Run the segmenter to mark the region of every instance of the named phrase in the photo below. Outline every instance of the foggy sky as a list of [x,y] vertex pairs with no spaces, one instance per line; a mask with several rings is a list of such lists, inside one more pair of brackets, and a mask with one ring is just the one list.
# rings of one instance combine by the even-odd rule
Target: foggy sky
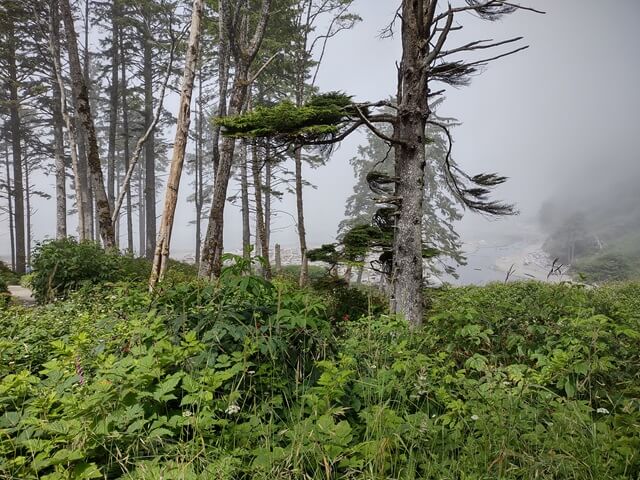
[[[453,46],[481,38],[500,40],[522,35],[531,49],[493,63],[467,87],[456,89],[449,87],[439,115],[455,117],[464,124],[453,131],[455,142],[453,155],[458,163],[471,174],[493,170],[511,179],[495,193],[496,198],[514,203],[522,213],[519,217],[491,221],[468,213],[458,227],[464,240],[477,239],[500,232],[515,231],[535,217],[542,202],[560,189],[589,189],[605,174],[623,177],[639,173],[636,142],[640,131],[637,115],[640,110],[640,95],[637,90],[640,71],[639,45],[640,3],[636,0],[597,2],[593,0],[530,0],[529,5],[547,12],[545,16],[522,12],[507,16],[500,22],[486,22],[468,15],[458,18],[464,29],[453,34]],[[399,34],[393,39],[380,39],[377,34],[391,21],[398,2],[387,0],[355,0],[354,9],[364,19],[352,31],[344,32],[329,43],[318,79],[321,91],[341,90],[353,95],[359,101],[374,101],[386,98],[396,91],[396,62],[400,55]],[[345,200],[352,191],[354,176],[348,160],[356,154],[357,145],[364,141],[364,132],[348,139],[335,151],[328,165],[315,170],[306,169],[305,175],[318,189],[305,189],[306,228],[310,247],[333,241],[338,224],[343,217]],[[183,175],[180,201],[171,249],[180,257],[193,251],[193,205],[184,203],[190,179]],[[54,199],[38,202],[33,224],[36,240],[55,235],[55,203]],[[226,218],[225,249],[240,249],[241,225],[239,210],[228,205]],[[281,214],[274,225],[285,228],[273,234],[273,241],[292,247],[296,245],[296,232],[291,216]],[[0,255],[7,256],[9,249],[6,221],[0,229]],[[288,196],[283,203],[273,207],[295,215],[295,200]],[[40,187],[54,194],[54,177],[43,178]],[[157,195],[160,214],[164,195],[163,188]],[[175,112],[176,101],[169,101],[168,108]],[[166,132],[167,138],[173,140],[173,132]],[[70,230],[75,220],[70,217]]]

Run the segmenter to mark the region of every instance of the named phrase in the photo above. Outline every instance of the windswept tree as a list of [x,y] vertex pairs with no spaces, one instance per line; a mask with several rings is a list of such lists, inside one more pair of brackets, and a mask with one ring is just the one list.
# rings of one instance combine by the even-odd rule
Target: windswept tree
[[[489,198],[490,189],[504,182],[505,178],[495,174],[467,175],[450,161],[452,138],[448,126],[433,119],[430,102],[446,90],[437,88],[436,84],[459,86],[468,84],[472,75],[477,73],[491,61],[519,52],[528,47],[516,45],[522,37],[511,38],[502,41],[478,40],[455,46],[450,32],[464,28],[454,21],[466,12],[492,22],[520,10],[537,10],[500,0],[467,0],[451,5],[438,0],[402,0],[394,19],[388,27],[390,33],[400,24],[402,56],[399,66],[396,100],[370,103],[354,103],[348,96],[332,95],[317,97],[301,107],[284,103],[270,109],[265,109],[221,121],[230,136],[272,136],[295,144],[328,145],[341,141],[362,125],[386,142],[394,152],[394,175],[379,175],[377,183],[382,185],[384,194],[379,203],[386,205],[377,217],[392,234],[393,247],[388,259],[392,310],[402,315],[415,327],[423,321],[423,258],[433,253],[423,247],[423,224],[426,154],[425,146],[429,141],[425,131],[428,125],[439,128],[449,141],[445,163],[448,184],[456,198],[468,209],[494,215],[515,213],[510,205],[494,201]],[[472,54],[499,48],[498,53],[471,59]],[[392,134],[385,134],[380,125],[391,125]]]

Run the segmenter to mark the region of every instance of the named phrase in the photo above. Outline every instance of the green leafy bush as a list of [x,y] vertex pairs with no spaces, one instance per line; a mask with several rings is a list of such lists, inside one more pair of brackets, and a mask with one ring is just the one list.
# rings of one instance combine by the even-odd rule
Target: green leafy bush
[[424,328],[412,331],[405,322],[385,315],[356,318],[332,330],[329,294],[297,289],[294,283],[281,279],[271,283],[247,274],[246,264],[239,260],[225,269],[219,282],[194,281],[164,285],[151,297],[143,282],[87,286],[62,301],[43,306],[0,312],[0,478],[247,479],[592,479],[616,480],[640,476],[640,284],[624,283],[595,289],[534,283],[495,284],[484,287],[448,288],[433,292]]
[[11,270],[4,262],[0,261],[0,280],[3,280],[7,284],[19,284],[20,276]]
[[[116,252],[106,252],[95,242],[78,242],[72,238],[48,241],[38,244],[34,251],[32,263],[33,269],[29,281],[35,297],[40,304],[59,298],[64,298],[68,293],[84,286],[108,282],[124,281],[143,282],[150,278],[151,264],[148,260],[120,254]],[[169,264],[167,282],[185,281],[195,277],[197,272],[194,266],[171,260]]]

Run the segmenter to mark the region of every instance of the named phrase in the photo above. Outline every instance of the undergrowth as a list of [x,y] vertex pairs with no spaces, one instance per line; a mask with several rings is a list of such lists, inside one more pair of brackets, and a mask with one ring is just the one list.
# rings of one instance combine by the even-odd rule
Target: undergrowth
[[63,301],[29,309],[15,306],[0,313],[0,478],[15,479],[416,479],[636,479],[640,473],[640,285],[627,283],[590,290],[575,286],[528,283],[445,289],[429,293],[430,306],[424,328],[411,331],[404,321],[379,313],[372,304],[368,311],[336,321],[334,290],[302,290],[284,278],[270,283],[245,273],[240,258],[215,283],[193,280],[166,285],[152,297],[140,281],[86,285]]

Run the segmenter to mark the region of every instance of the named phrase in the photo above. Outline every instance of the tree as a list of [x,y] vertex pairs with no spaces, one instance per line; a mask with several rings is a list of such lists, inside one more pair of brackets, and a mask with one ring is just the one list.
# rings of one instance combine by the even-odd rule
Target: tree
[[[229,97],[228,114],[235,115],[240,113],[245,104],[249,86],[253,81],[256,74],[252,75],[250,71],[265,34],[271,7],[271,0],[261,0],[252,36],[248,31],[251,14],[250,6],[238,1],[220,0],[220,14],[224,22],[224,30],[234,62],[234,79]],[[214,186],[207,230],[201,256],[200,275],[207,277],[219,277],[222,265],[223,229],[225,204],[235,148],[235,139],[227,137],[223,140]]]
[[[438,253],[427,260],[427,265],[433,274],[438,275],[444,272],[455,275],[455,265],[464,264],[459,237],[454,228],[453,223],[461,218],[461,212],[457,209],[456,200],[447,187],[446,171],[444,167],[448,148],[447,139],[441,130],[428,124],[426,135],[429,140],[426,148],[425,183],[423,206],[423,249]],[[354,192],[347,200],[344,220],[339,224],[338,237],[342,241],[347,236],[347,242],[354,239],[348,237],[350,231],[364,225],[370,225],[373,219],[380,214],[377,200],[388,193],[380,182],[393,176],[394,153],[384,141],[372,132],[367,133],[367,145],[359,147],[357,156],[350,160],[357,181],[354,187]],[[377,263],[383,262],[383,253],[391,251],[392,244],[377,247],[381,256]],[[451,127],[455,125],[454,121],[436,117],[434,112],[434,119]],[[391,128],[381,126],[380,131],[387,135],[391,135]],[[363,263],[364,256],[350,260]],[[430,107],[435,111],[436,105]]]
[[193,0],[191,28],[186,57],[183,81],[181,91],[178,120],[170,171],[167,183],[163,213],[154,257],[154,261],[149,282],[149,288],[153,292],[158,282],[162,280],[166,271],[170,248],[170,241],[178,195],[179,184],[183,166],[190,122],[190,106],[199,53],[202,16],[204,7],[203,0]]
[[[391,306],[393,311],[404,316],[412,326],[421,325],[423,318],[423,257],[432,253],[423,249],[423,224],[426,154],[424,146],[428,143],[425,127],[432,125],[442,130],[450,144],[445,161],[448,183],[454,195],[466,208],[494,215],[514,214],[512,206],[491,200],[488,196],[492,188],[507,180],[495,174],[466,175],[450,161],[452,138],[448,126],[433,120],[429,101],[445,91],[432,89],[436,82],[457,86],[469,84],[470,76],[492,61],[528,48],[520,47],[495,56],[478,60],[468,60],[469,53],[510,45],[522,39],[518,37],[503,41],[479,40],[449,48],[451,32],[464,27],[454,25],[454,19],[464,12],[472,13],[485,20],[495,20],[521,9],[534,10],[501,0],[468,0],[459,6],[445,5],[439,0],[403,0],[387,31],[392,32],[397,20],[401,27],[402,59],[398,66],[398,81],[396,99],[392,102],[353,103],[348,96],[330,95],[318,98],[301,107],[284,104],[242,117],[230,119],[223,124],[231,136],[276,136],[294,143],[312,145],[329,145],[341,141],[361,126],[365,126],[394,149],[394,174],[378,177],[384,184],[384,198],[379,202],[387,205],[378,219],[385,224],[381,232],[392,231],[393,247],[390,257]],[[393,126],[393,135],[386,135],[379,127],[380,123]],[[392,109],[394,113],[378,112],[380,108]],[[462,54],[464,59],[451,59]],[[288,116],[278,118],[278,112]]]
[[100,233],[105,248],[111,248],[116,245],[114,231],[111,216],[111,209],[105,189],[94,122],[89,101],[86,79],[82,73],[78,51],[74,22],[69,0],[60,0],[60,7],[65,29],[74,96],[76,103],[76,112],[86,132],[88,148],[87,157],[95,197]]

